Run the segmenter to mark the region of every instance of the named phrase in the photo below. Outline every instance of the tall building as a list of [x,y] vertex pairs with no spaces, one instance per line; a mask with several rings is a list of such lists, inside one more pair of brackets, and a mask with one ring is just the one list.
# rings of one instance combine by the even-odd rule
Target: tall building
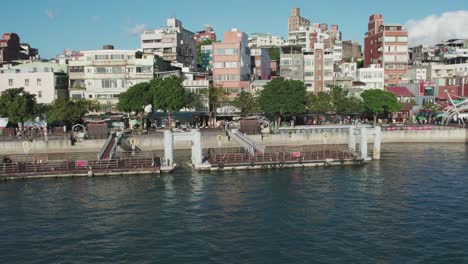
[[114,111],[120,93],[124,92],[130,87],[136,84],[149,81],[153,79],[155,68],[155,55],[132,50],[114,50],[112,45],[107,45],[101,50],[82,51],[80,56],[74,60],[70,60],[68,66],[70,97],[77,99],[96,99],[100,102],[102,111]]
[[302,51],[302,47],[298,45],[285,45],[281,47],[280,64],[280,76],[286,79],[304,81],[304,55]]
[[400,25],[385,25],[383,17],[381,14],[375,14],[370,16],[369,20],[368,29],[364,41],[364,66],[367,67],[372,64],[377,64],[384,68],[384,72],[385,84],[394,85],[399,84],[403,79],[406,74],[408,67],[408,62],[409,58],[408,53],[408,32]]
[[24,88],[24,90],[32,94],[36,95],[36,99],[38,103],[50,104],[55,99],[65,99],[69,97],[67,70],[66,66],[53,63],[37,62],[33,62],[31,63],[26,63],[6,68],[0,68],[0,93],[6,89],[15,88]]
[[194,34],[194,37],[196,44],[202,43],[201,42],[208,39],[215,43],[216,39],[216,34],[214,30],[211,25],[205,25],[205,27],[203,31],[200,31]]
[[233,30],[224,33],[224,38],[222,42],[213,43],[213,77],[214,87],[221,87],[227,90],[234,96],[244,90],[248,91],[249,87],[250,73],[250,50],[247,45],[248,42],[248,38],[247,34],[236,29],[231,29]]
[[378,89],[383,90],[384,88],[384,69],[379,66],[381,65],[377,65],[376,64],[372,65],[368,65],[370,66],[366,68],[361,68],[357,70],[357,80],[364,83],[364,89]]
[[164,60],[172,62],[176,66],[183,66],[195,69],[197,62],[197,58],[196,43],[194,37],[194,33],[184,28],[181,21],[174,18],[169,18],[167,21],[167,27],[159,29],[144,31],[141,36],[141,47],[144,53],[152,53],[164,59]]
[[301,27],[305,27],[310,26],[310,20],[307,19],[300,16],[300,8],[293,8],[291,14],[291,15],[288,19],[288,33],[292,31],[296,31],[297,30]]
[[347,41],[342,41],[342,59],[345,60],[350,60],[355,61],[362,58],[361,50],[361,46],[357,41],[351,40],[345,40]]
[[208,71],[212,69],[213,51],[213,45],[203,45],[200,47],[201,51],[200,62],[201,70],[204,71]]
[[257,80],[269,80],[271,76],[271,69],[269,51],[267,48],[253,48],[255,49],[251,49],[251,58],[252,74],[252,78],[250,79]]
[[284,45],[285,42],[283,38],[279,36],[274,36],[270,34],[260,33],[255,33],[251,34],[248,40],[248,44],[249,48],[264,47],[269,47],[276,46],[278,47]]

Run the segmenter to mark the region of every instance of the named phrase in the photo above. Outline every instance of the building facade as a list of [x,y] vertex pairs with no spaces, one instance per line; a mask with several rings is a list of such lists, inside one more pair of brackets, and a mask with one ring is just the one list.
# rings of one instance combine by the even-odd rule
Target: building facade
[[251,54],[251,63],[252,71],[251,80],[269,80],[271,76],[271,71],[270,58],[268,49],[264,48],[254,48],[250,50]]
[[293,8],[291,14],[291,15],[288,19],[288,33],[294,31],[298,30],[301,27],[305,27],[310,26],[310,20],[307,19],[300,16],[300,8]]
[[250,54],[250,50],[247,45],[248,41],[248,37],[246,33],[242,32],[237,29],[232,29],[232,30],[224,33],[224,38],[222,42],[213,43],[213,86],[219,88],[223,88],[234,96],[242,91],[248,91],[249,87],[250,73],[251,69],[250,62],[251,61]]
[[395,85],[400,83],[404,78],[408,69],[408,62],[409,58],[408,53],[408,32],[400,25],[385,25],[383,17],[381,14],[375,14],[370,16],[369,20],[368,29],[364,41],[364,66],[367,67],[372,64],[378,64],[384,68],[385,75],[385,84]]
[[205,25],[205,27],[203,31],[196,32],[194,35],[194,39],[197,45],[201,43],[202,41],[210,39],[212,42],[216,42],[216,34],[214,30],[211,25]]
[[200,66],[202,71],[209,71],[212,69],[213,51],[213,45],[203,45],[199,48],[201,49],[200,62]]
[[304,56],[302,51],[302,47],[297,45],[286,45],[281,47],[280,62],[280,76],[286,79],[304,81]]
[[249,48],[264,47],[277,47],[281,46],[285,44],[285,40],[282,37],[278,36],[274,36],[270,34],[260,33],[254,33],[252,34],[251,34],[248,40],[248,44]]
[[370,64],[368,68],[361,68],[357,70],[357,81],[365,83],[364,89],[379,89],[383,90],[385,81],[384,78],[384,69],[377,64],[378,65],[371,65]]
[[25,43],[20,43],[20,37],[15,33],[4,33],[0,41],[0,64],[13,61],[20,60],[35,60],[39,59],[38,49],[32,48],[29,44]]
[[154,77],[155,55],[132,50],[124,50],[105,49],[101,50],[82,51],[81,56],[74,60],[69,61],[68,67],[69,81],[70,97],[77,99],[95,99],[100,102],[102,111],[114,111],[120,93],[124,92],[130,87],[138,83],[150,81]]
[[0,93],[7,89],[16,88],[24,88],[25,91],[35,95],[38,103],[46,104],[50,104],[56,99],[66,99],[69,97],[68,86],[68,81],[67,70],[65,66],[52,63],[38,62],[32,62],[6,68],[0,68]]
[[164,59],[164,60],[172,62],[175,66],[184,67],[190,67],[191,69],[195,69],[197,64],[196,57],[197,57],[196,44],[194,37],[194,33],[184,28],[181,21],[174,18],[167,19],[167,26],[161,29],[149,30],[144,31],[141,36],[141,47],[144,53],[152,53]]
[[362,58],[361,50],[361,46],[358,42],[351,40],[345,40],[347,41],[342,41],[342,59],[344,60],[348,60],[355,61]]

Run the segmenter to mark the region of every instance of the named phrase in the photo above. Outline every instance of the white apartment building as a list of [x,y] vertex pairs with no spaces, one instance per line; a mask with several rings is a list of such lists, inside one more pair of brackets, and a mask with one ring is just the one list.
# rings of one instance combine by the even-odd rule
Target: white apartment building
[[285,44],[285,40],[282,37],[278,36],[274,36],[268,33],[267,34],[263,33],[252,33],[248,39],[248,47],[250,48],[263,47],[281,46]]
[[68,98],[68,85],[67,70],[65,66],[59,65],[54,63],[38,62],[33,62],[10,67],[0,68],[0,93],[8,89],[15,88],[24,88],[25,91],[30,93],[36,95],[37,103],[50,104],[56,99],[64,99]]
[[361,68],[357,70],[357,81],[359,81],[365,83],[365,89],[379,89],[383,90],[384,88],[384,69],[380,67],[381,66],[375,64],[371,64],[370,67],[366,68]]
[[357,63],[353,62],[344,62],[336,65],[335,78],[338,79],[346,79],[350,78],[351,80],[355,80],[357,76]]
[[98,50],[82,51],[80,56],[75,59],[70,61],[68,66],[69,80],[70,97],[77,99],[85,98],[88,99],[97,99],[100,103],[103,111],[113,111],[118,100],[117,98],[120,93],[124,92],[130,87],[138,83],[150,81],[154,75],[154,62],[155,56],[152,54],[146,54],[139,51],[129,50],[104,49]]
[[468,63],[456,64],[436,64],[432,63],[434,64],[425,65],[421,66],[421,68],[425,68],[427,73],[427,79],[425,80],[433,80],[443,78],[452,77],[456,75],[460,76],[464,76],[468,75]]
[[342,41],[340,40],[335,40],[333,47],[333,58],[335,62],[337,62],[341,61],[343,56],[343,52]]
[[145,30],[141,35],[141,47],[144,53],[152,53],[161,57],[166,61],[170,61],[175,64],[173,65],[190,67],[191,69],[195,69],[197,62],[197,57],[196,42],[194,38],[194,33],[183,28],[181,21],[174,18],[169,18],[167,21],[167,27],[159,29],[149,30]]
[[413,81],[428,80],[427,77],[427,75],[426,68],[422,67],[409,66],[407,73],[407,78],[409,82]]

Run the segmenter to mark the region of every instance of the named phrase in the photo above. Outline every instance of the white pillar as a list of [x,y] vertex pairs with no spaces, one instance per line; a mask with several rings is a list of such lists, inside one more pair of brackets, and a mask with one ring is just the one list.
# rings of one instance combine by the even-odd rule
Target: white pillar
[[169,130],[165,130],[164,133],[164,155],[166,162],[166,164],[164,165],[171,166],[173,163],[174,158],[173,151],[173,143],[174,145],[173,135],[171,131]]
[[348,148],[351,150],[355,151],[356,149],[356,145],[355,130],[355,126],[351,126],[349,129],[348,142]]
[[381,148],[381,128],[380,126],[376,126],[374,129],[374,134],[373,153],[373,159],[378,160],[380,160]]
[[201,133],[199,129],[193,129],[192,132],[192,164],[193,166],[197,166],[202,164],[202,152],[201,137]]
[[367,159],[367,151],[368,153],[367,144],[367,128],[365,127],[361,127],[360,130],[360,154],[363,159]]

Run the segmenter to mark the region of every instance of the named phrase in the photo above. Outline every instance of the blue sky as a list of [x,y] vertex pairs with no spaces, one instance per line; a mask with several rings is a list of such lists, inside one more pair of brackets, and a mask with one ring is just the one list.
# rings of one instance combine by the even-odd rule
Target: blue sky
[[[145,27],[149,29],[164,26],[167,18],[173,15],[183,21],[184,27],[192,31],[202,30],[204,24],[212,24],[220,38],[223,32],[235,27],[248,33],[259,32],[276,34],[287,37],[287,19],[293,7],[301,7],[301,15],[315,22],[324,22],[330,24],[338,24],[343,34],[343,39],[352,39],[361,42],[366,31],[368,18],[372,13],[382,13],[386,23],[407,24],[408,20],[413,20],[413,24],[420,34],[424,35],[426,31],[424,27],[434,28],[433,22],[445,25],[454,25],[450,20],[455,16],[449,11],[466,10],[457,19],[461,32],[453,32],[449,34],[466,34],[468,26],[468,0],[333,0],[327,1],[297,0],[282,1],[252,0],[238,0],[234,1],[222,0],[180,0],[162,1],[134,0],[130,1],[114,0],[26,0],[22,1],[7,1],[1,5],[3,12],[0,32],[14,32],[19,34],[22,42],[27,42],[38,49],[43,58],[53,57],[68,47],[75,50],[98,49],[104,44],[114,44],[116,48],[135,49],[140,47],[138,35],[133,35],[129,32]],[[446,32],[443,28],[438,30]]]

